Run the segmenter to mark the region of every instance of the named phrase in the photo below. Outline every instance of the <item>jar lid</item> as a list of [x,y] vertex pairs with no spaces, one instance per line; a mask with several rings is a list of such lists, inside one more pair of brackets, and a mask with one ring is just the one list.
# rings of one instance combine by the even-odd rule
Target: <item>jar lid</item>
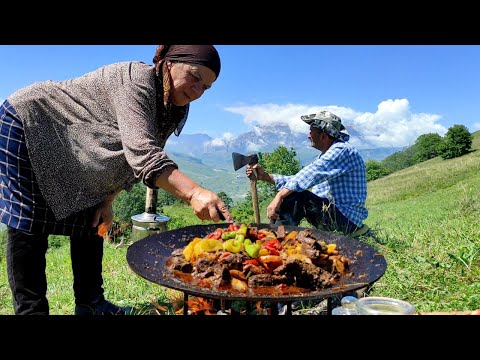
[[415,314],[415,307],[411,304],[405,301],[397,299],[385,297],[366,297],[358,299],[356,303],[357,309],[359,314],[368,315],[411,315]]

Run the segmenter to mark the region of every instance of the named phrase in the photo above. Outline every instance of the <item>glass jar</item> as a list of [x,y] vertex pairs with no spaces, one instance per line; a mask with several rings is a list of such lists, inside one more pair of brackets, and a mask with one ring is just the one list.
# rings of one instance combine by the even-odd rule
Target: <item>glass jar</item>
[[358,300],[358,299],[352,296],[346,296],[341,299],[341,306],[337,307],[332,310],[332,315],[358,315],[356,304]]
[[383,297],[364,297],[356,301],[356,307],[358,314],[363,315],[411,315],[415,314],[415,307],[411,304],[405,301],[400,300],[391,298]]

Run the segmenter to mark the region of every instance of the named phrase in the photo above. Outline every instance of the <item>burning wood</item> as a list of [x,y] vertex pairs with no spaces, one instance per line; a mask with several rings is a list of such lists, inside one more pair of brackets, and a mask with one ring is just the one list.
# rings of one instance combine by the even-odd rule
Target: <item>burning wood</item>
[[[191,299],[189,299],[187,303],[188,307],[189,315],[216,315],[217,311],[214,308],[214,302],[215,301],[199,297],[194,297]],[[176,315],[180,315],[184,313],[183,307],[174,312]]]

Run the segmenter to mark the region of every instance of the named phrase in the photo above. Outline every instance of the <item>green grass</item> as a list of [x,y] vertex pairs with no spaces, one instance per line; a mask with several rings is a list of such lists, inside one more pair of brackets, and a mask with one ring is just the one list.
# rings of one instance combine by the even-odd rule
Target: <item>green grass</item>
[[[480,134],[476,131],[473,144],[474,151],[460,158],[447,160],[436,158],[369,183],[367,205],[369,216],[366,221],[372,230],[371,235],[359,239],[378,250],[387,259],[386,273],[374,284],[370,295],[391,297],[409,301],[421,312],[436,311],[471,310],[480,308]],[[117,249],[114,243],[106,242],[104,260],[105,295],[111,301],[120,305],[136,306],[139,314],[150,313],[150,302],[166,303],[169,290],[137,276],[128,266],[126,259],[127,244]],[[48,295],[52,314],[72,314],[74,309],[71,268],[68,241],[52,237],[47,257]],[[13,314],[10,291],[7,279],[5,261],[5,235],[3,230],[0,234],[0,314]],[[162,212],[171,219],[168,225],[169,229],[210,222],[199,222],[188,205],[165,206]],[[268,222],[265,215],[268,201],[261,199],[261,222]],[[309,226],[304,221],[300,226]]]
[[[480,308],[480,200],[480,151],[475,151],[458,159],[444,160],[437,158],[369,183],[367,205],[370,214],[366,222],[374,231],[374,236],[362,240],[376,248],[385,256],[388,265],[384,276],[375,284],[371,295],[395,297],[414,303],[419,311],[436,311],[467,310]],[[475,143],[478,149],[478,131]]]
[[[136,275],[129,267],[126,261],[126,245],[117,249],[115,243],[105,242],[104,249],[103,271],[105,294],[106,298],[116,304],[133,306],[138,309],[138,313],[146,312],[150,305],[150,301],[163,302],[166,298],[165,288],[145,280]],[[61,246],[47,250],[47,277],[48,287],[47,296],[49,300],[51,314],[58,315],[72,315],[75,307],[72,287],[73,281],[69,249],[69,242],[65,241]],[[7,280],[5,259],[3,257],[0,262],[0,315],[13,315],[13,309],[10,290]]]

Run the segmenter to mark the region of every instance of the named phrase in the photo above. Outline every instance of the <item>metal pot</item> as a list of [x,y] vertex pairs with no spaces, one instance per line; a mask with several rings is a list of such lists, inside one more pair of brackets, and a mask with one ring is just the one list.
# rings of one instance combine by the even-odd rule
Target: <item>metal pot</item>
[[144,238],[148,236],[160,233],[167,231],[167,222],[171,219],[166,216],[156,213],[150,213],[144,212],[144,213],[132,216],[132,231],[131,240],[136,241]]

